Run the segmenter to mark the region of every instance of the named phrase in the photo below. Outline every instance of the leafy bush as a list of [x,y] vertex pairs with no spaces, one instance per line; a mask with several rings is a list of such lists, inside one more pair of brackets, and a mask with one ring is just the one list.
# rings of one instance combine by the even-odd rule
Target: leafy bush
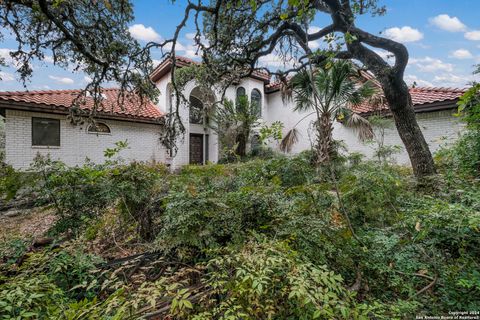
[[154,221],[155,214],[160,213],[163,199],[166,194],[168,186],[163,178],[166,174],[166,167],[162,165],[152,166],[134,162],[128,165],[120,166],[110,170],[109,178],[111,187],[115,197],[119,200],[119,206],[128,221],[133,219],[137,226],[137,230],[141,238],[148,241],[152,240],[155,236],[156,232]]
[[159,209],[160,205],[156,196],[161,195],[164,184],[160,178],[165,175],[167,169],[163,166],[151,166],[135,162],[125,165],[115,161],[108,161],[104,164],[99,165],[89,162],[82,166],[68,167],[61,161],[52,161],[47,158],[38,157],[33,165],[32,170],[39,172],[43,179],[40,189],[40,192],[45,200],[52,204],[60,218],[54,228],[56,232],[72,231],[77,232],[83,228],[87,223],[99,217],[108,209],[117,204],[119,209],[124,213],[125,221],[133,222],[137,225],[140,236],[145,240],[151,240],[153,236],[153,212]]
[[55,208],[59,218],[55,226],[55,232],[64,232],[68,230],[76,232],[87,222],[101,214],[105,208],[112,204],[114,197],[113,189],[108,178],[108,172],[104,166],[91,163],[87,163],[83,166],[71,167],[67,167],[63,162],[57,161],[52,161],[48,158],[41,157],[37,157],[32,167],[35,172],[39,172],[43,178],[43,182],[39,190],[44,199],[52,204]]
[[353,294],[344,288],[342,284],[342,277],[328,270],[326,266],[316,265],[304,260],[285,243],[259,242],[254,241],[246,244],[240,252],[234,250],[209,261],[208,266],[208,278],[207,283],[213,290],[212,295],[219,297],[207,304],[206,311],[204,306],[199,307],[200,311],[193,319],[230,318],[235,319],[261,319],[265,318],[286,319],[368,319],[369,306],[355,303]]
[[357,225],[372,223],[370,224],[385,226],[385,224],[399,218],[398,207],[400,197],[406,190],[408,186],[408,182],[402,174],[392,166],[379,166],[373,163],[371,164],[366,163],[351,170],[347,170],[344,174],[340,182],[340,188],[342,195],[343,204],[348,210]]
[[63,291],[59,288],[45,275],[39,275],[34,277],[29,277],[25,276],[14,278],[4,282],[6,279],[0,279],[0,319],[51,319],[56,317],[60,311],[58,306],[63,304],[66,299]]
[[93,255],[80,251],[76,251],[72,253],[65,251],[60,251],[48,260],[47,272],[55,284],[64,291],[67,292],[69,297],[75,299],[91,298],[95,297],[98,292],[99,285],[94,274],[91,272],[95,269],[95,265],[103,261],[102,259]]
[[456,142],[453,146],[447,146],[442,148],[436,152],[435,157],[436,162],[441,171],[445,174],[447,178],[453,179],[457,176],[460,176],[460,179],[470,179],[474,177],[479,178],[480,176],[480,131],[473,131],[471,130],[464,133]]
[[31,174],[17,171],[11,166],[4,163],[0,162],[0,200],[8,201],[14,198],[17,194],[22,188],[31,188],[36,184],[37,178],[35,174]]

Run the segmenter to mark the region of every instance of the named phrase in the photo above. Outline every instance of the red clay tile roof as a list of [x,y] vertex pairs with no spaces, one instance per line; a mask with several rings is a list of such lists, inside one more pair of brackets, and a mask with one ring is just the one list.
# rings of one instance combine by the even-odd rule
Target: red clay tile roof
[[415,88],[410,88],[410,92],[412,99],[413,105],[420,105],[430,103],[440,102],[450,100],[455,100],[457,99],[466,92],[466,89],[451,88],[443,87],[417,87]]
[[[440,104],[444,105],[448,104],[453,105],[455,104],[457,99],[466,92],[466,89],[453,88],[439,87],[416,87],[409,89],[413,104],[414,108],[418,111],[422,110],[427,110],[425,107],[428,105],[436,104]],[[375,106],[370,105],[367,103],[363,103],[363,104],[352,107],[352,110],[360,114],[365,113],[371,113],[371,112],[387,110],[389,108],[385,105]]]
[[[154,70],[151,74],[150,77],[154,82],[159,80],[162,77],[169,72],[172,64],[172,58],[165,58]],[[254,70],[251,75],[251,77],[256,79],[261,80],[267,83],[270,81],[270,75],[268,72],[261,70]],[[195,61],[189,58],[181,56],[175,56],[176,63],[177,67],[181,67],[186,66],[192,64],[200,64],[200,62]]]
[[[117,101],[119,89],[103,89],[102,93],[105,98],[100,109],[97,109],[98,115],[106,115],[134,120],[154,121],[163,116],[163,114],[156,105],[149,101],[143,101],[143,105],[138,96],[132,94],[126,96],[123,102],[123,107]],[[12,102],[31,104],[36,108],[51,110],[68,111],[72,106],[74,100],[82,90],[47,90],[45,91],[27,91],[5,92],[0,92],[0,101],[5,103]],[[80,105],[80,109],[88,111],[92,110],[93,106],[93,98],[87,98],[85,104]]]

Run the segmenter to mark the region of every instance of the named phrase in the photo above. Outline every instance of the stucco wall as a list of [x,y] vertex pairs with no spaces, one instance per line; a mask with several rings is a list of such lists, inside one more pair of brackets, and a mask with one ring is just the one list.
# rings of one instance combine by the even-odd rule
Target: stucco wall
[[[117,141],[128,140],[128,148],[120,152],[119,156],[127,161],[144,161],[165,162],[165,151],[158,138],[158,133],[160,129],[159,125],[110,120],[98,120],[107,124],[111,130],[111,134],[94,134],[86,132],[86,125],[73,125],[68,122],[65,115],[60,115],[12,110],[6,110],[6,162],[19,169],[26,169],[38,153],[45,155],[49,153],[52,159],[61,160],[71,166],[83,164],[86,158],[96,163],[101,163],[105,160],[103,151],[107,148],[112,148]],[[32,147],[32,117],[40,117],[56,119],[60,119],[60,147]]]
[[[284,134],[289,130],[296,125],[299,132],[299,142],[292,148],[292,153],[297,153],[311,147],[312,143],[315,139],[314,134],[311,129],[311,123],[315,120],[315,115],[309,115],[310,112],[293,112],[293,102],[283,103],[280,92],[267,94],[267,103],[265,119],[269,124],[275,121],[281,121],[284,125]],[[440,148],[440,146],[451,143],[459,136],[465,125],[456,117],[452,115],[456,110],[448,110],[424,113],[417,113],[417,120],[420,126],[431,151],[434,152]],[[353,131],[339,123],[335,122],[333,131],[334,139],[343,141],[350,152],[359,152],[371,159],[375,146],[372,144],[366,144],[359,141]],[[392,120],[392,124],[391,129],[387,129],[385,133],[385,145],[398,145],[402,147],[401,152],[393,157],[399,164],[409,164],[409,159],[402,142],[396,130]],[[274,143],[271,147],[278,148]]]
[[[189,163],[189,137],[190,133],[209,134],[209,162],[217,163],[218,159],[219,151],[218,135],[212,130],[206,127],[206,129],[199,125],[189,125],[189,110],[187,105],[181,105],[179,112],[182,123],[186,126],[184,135],[178,137],[177,144],[178,150],[174,158],[168,160],[173,168],[178,168]],[[236,94],[236,89],[241,86],[245,88],[249,100],[253,89],[258,89],[262,96],[262,114],[265,114],[267,102],[264,92],[264,86],[263,82],[255,79],[248,78],[243,80],[236,86],[232,86],[228,88],[224,97],[235,102]],[[169,101],[167,91],[167,87],[170,80],[170,73],[158,80],[156,84],[161,92],[160,101],[161,106],[163,103],[162,111],[168,111],[169,107]],[[187,83],[183,91],[184,96],[188,98],[198,84],[193,81]],[[211,89],[216,96],[216,99],[219,99],[219,94],[215,88]],[[175,99],[173,96],[172,103],[175,104]]]
[[[226,98],[235,101],[236,89],[240,86],[244,87],[249,98],[253,89],[258,89],[262,95],[262,120],[269,124],[280,120],[284,126],[283,134],[295,126],[299,130],[299,142],[293,146],[292,153],[297,153],[310,148],[315,140],[315,134],[312,129],[311,125],[315,118],[315,114],[293,112],[293,101],[283,103],[280,92],[265,94],[263,81],[248,78],[243,80],[238,85],[228,88],[226,92]],[[453,142],[459,135],[465,126],[454,115],[454,105],[451,110],[422,113],[417,113],[417,119],[432,152],[438,150],[440,146]],[[360,142],[354,131],[335,121],[333,130],[334,139],[343,141],[349,152],[360,152],[370,159],[373,155],[376,145]],[[171,160],[173,167],[179,167],[189,163],[189,132],[204,133],[202,128],[188,125],[184,136],[179,138],[178,145],[179,149],[175,158]],[[393,157],[395,161],[402,164],[409,164],[409,159],[402,142],[392,122],[391,129],[386,129],[385,140],[385,145],[397,145],[401,147],[401,152]],[[210,161],[217,162],[219,148],[217,136],[210,130],[206,130],[210,135],[209,141],[210,145],[209,153]],[[167,85],[171,78],[168,73],[156,83],[163,95],[160,99],[160,105],[165,105],[164,110],[167,110],[168,98],[165,93]],[[185,106],[180,111],[181,117],[184,124],[188,124],[189,109]],[[187,98],[196,86],[195,82],[190,82],[186,87],[183,93]],[[278,143],[272,142],[271,147],[278,150]]]

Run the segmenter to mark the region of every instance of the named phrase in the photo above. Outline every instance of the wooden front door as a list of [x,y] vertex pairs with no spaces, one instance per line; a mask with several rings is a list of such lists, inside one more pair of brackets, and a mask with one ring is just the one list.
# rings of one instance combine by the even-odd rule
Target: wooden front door
[[190,164],[203,164],[204,152],[203,134],[190,134],[189,153],[189,160]]

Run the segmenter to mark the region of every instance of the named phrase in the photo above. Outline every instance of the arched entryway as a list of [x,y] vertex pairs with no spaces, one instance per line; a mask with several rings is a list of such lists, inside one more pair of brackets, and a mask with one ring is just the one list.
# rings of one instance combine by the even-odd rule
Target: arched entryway
[[213,106],[215,99],[215,97],[212,91],[201,87],[195,87],[191,92],[189,98],[189,164],[204,164],[210,160],[209,149],[210,151],[210,130],[209,125],[208,112]]

